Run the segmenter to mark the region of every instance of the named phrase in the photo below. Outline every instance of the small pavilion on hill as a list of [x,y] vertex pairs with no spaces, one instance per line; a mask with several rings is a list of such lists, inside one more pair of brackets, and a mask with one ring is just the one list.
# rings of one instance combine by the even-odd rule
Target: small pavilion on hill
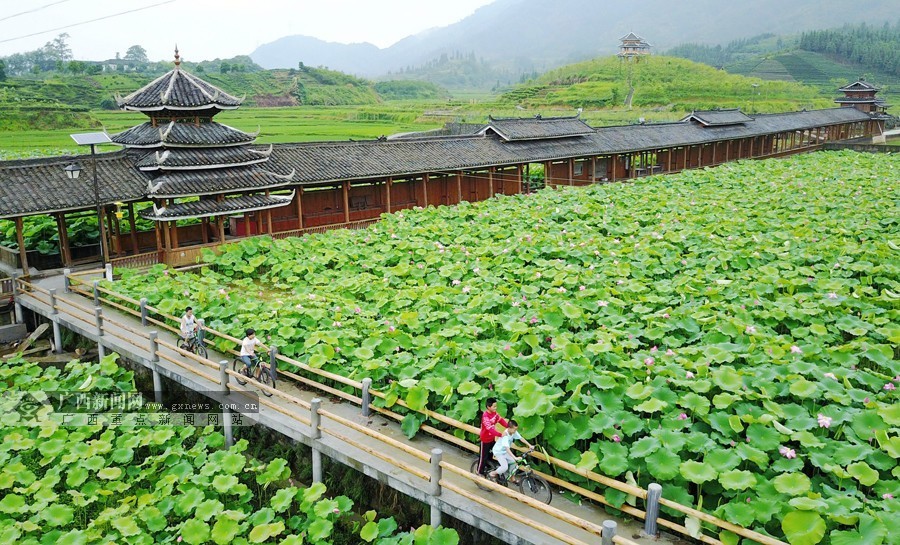
[[[182,70],[177,49],[174,69],[124,98],[116,97],[121,109],[142,112],[150,118],[147,122],[112,136],[112,140],[135,153],[134,166],[148,177],[146,196],[154,205],[141,211],[141,216],[156,223],[157,252],[171,252],[183,244],[222,242],[225,238],[225,216],[245,215],[244,233],[271,232],[271,215],[266,229],[261,223],[264,215],[258,214],[255,226],[249,222],[249,214],[282,206],[293,201],[294,191],[273,192],[291,183],[295,172],[277,173],[264,168],[273,148],[258,149],[251,146],[256,136],[214,121],[213,117],[221,111],[239,108],[241,100]],[[176,221],[200,218],[199,228],[179,232]]]
[[881,97],[877,97],[876,93],[881,90],[862,78],[851,84],[838,89],[839,92],[843,92],[844,96],[834,100],[843,107],[851,107],[867,113],[886,115],[887,104]]
[[620,46],[618,56],[626,59],[639,58],[645,56],[650,55],[651,44],[647,43],[644,39],[630,31],[628,34],[620,38]]

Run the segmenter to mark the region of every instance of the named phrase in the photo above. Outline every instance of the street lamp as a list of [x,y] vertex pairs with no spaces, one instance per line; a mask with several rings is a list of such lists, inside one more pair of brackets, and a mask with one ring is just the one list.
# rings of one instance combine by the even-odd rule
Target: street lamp
[[[69,135],[79,145],[90,145],[93,175],[93,185],[100,239],[100,253],[101,265],[104,269],[106,265],[106,236],[105,223],[103,217],[99,191],[99,185],[97,172],[96,149],[96,145],[113,142],[105,132],[94,132],[92,133],[82,133]],[[78,164],[70,164],[64,169],[68,177],[74,180],[78,178],[81,168]]]

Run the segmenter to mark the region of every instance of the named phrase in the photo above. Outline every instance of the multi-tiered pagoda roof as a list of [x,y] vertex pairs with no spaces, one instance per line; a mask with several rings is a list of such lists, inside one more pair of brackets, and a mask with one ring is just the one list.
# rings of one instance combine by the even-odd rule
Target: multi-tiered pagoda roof
[[[142,112],[149,116],[149,121],[112,136],[113,141],[140,154],[134,164],[140,170],[153,176],[148,185],[148,197],[154,199],[155,206],[140,213],[144,218],[161,221],[190,217],[223,215],[247,212],[283,206],[293,198],[293,192],[286,195],[270,195],[269,191],[287,187],[292,181],[295,173],[278,173],[263,168],[273,148],[262,149],[252,146],[258,133],[251,134],[214,121],[213,117],[221,111],[239,108],[242,100],[182,70],[177,50],[174,69],[125,97],[116,97],[122,109]],[[177,202],[173,199],[218,195],[216,200],[205,198],[200,201]],[[263,195],[253,194],[262,191]]]

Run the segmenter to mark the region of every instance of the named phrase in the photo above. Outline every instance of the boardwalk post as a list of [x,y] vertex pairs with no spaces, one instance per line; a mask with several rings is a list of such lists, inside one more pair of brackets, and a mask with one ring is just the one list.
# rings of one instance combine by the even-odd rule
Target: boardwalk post
[[440,526],[442,513],[439,504],[438,498],[441,494],[441,488],[440,481],[442,477],[441,458],[442,460],[442,450],[437,448],[431,449],[431,461],[430,484],[429,495],[430,493],[430,525],[434,527]]
[[19,276],[17,272],[13,272],[11,276],[12,280],[12,289],[14,304],[14,314],[16,323],[23,323],[23,313],[22,308],[19,302],[19,295],[18,278]]
[[[227,401],[223,405],[223,425],[226,443],[226,447],[230,448],[234,443],[232,426],[230,410],[227,407]],[[229,379],[227,372],[227,360],[222,360],[219,362],[220,380],[223,395],[229,395],[228,383]]]
[[613,545],[614,541],[614,537],[616,536],[617,524],[615,521],[610,520],[606,520],[602,522],[601,545]]
[[227,360],[221,360],[219,363],[220,378],[221,392],[225,395],[229,395],[229,387],[228,389],[229,377],[227,371]]
[[322,482],[322,466],[321,453],[318,448],[318,441],[321,437],[320,425],[321,419],[319,412],[321,404],[321,399],[315,398],[310,401],[311,412],[310,416],[311,438],[313,440],[311,444],[312,450],[312,479],[313,483],[318,483]]
[[371,397],[370,390],[372,382],[372,379],[367,377],[362,380],[362,391],[361,398],[362,396],[361,408],[363,417],[370,417],[370,409]]
[[93,292],[94,304],[97,306],[101,305],[100,295],[99,288],[99,280],[93,280]]
[[96,305],[94,311],[97,329],[98,341],[98,352],[101,359],[106,356],[106,352],[105,348],[102,343],[103,331],[103,325],[102,308]]
[[113,280],[113,267],[111,263],[107,263],[105,266],[105,276],[106,280],[111,281]]
[[159,355],[158,354],[158,331],[152,331],[149,333],[150,345],[150,356],[154,393],[155,402],[161,404],[163,401],[163,397],[161,376],[158,370]]
[[269,372],[272,382],[272,387],[275,388],[275,384],[277,379],[277,359],[278,349],[275,347],[271,347],[269,351],[270,361]]
[[49,289],[51,313],[51,317],[53,332],[53,339],[54,353],[62,353],[62,342],[59,321],[56,297],[56,289]]
[[140,304],[141,322],[142,326],[148,326],[148,319],[147,302],[148,302],[146,298],[140,298]]
[[658,536],[657,520],[659,513],[659,502],[662,492],[662,486],[656,483],[653,483],[648,486],[648,492],[646,500],[646,514],[644,532],[645,536],[653,537]]
[[71,291],[70,286],[71,288],[71,283],[70,276],[72,271],[68,268],[63,269],[64,279],[64,293],[70,293]]

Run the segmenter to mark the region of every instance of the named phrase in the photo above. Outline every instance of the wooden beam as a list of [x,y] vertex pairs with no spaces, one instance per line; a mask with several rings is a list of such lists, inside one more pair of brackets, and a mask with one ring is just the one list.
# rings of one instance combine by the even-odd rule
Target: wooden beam
[[303,229],[303,208],[302,203],[303,187],[298,187],[296,194],[296,208],[298,219],[298,229]]
[[575,185],[575,159],[569,159],[569,185]]
[[343,203],[344,209],[345,223],[350,223],[349,195],[349,188],[350,182],[345,180],[342,184],[343,192]]
[[523,167],[521,163],[516,166],[517,170],[517,184],[518,188],[517,193],[522,195],[523,191]]
[[165,244],[164,246],[167,253],[173,249],[171,237],[170,222],[166,221],[161,223],[160,227],[163,232],[164,236]]
[[424,194],[424,206],[422,207],[426,207],[429,205],[428,188],[430,177],[428,173],[424,173],[422,178],[423,182]]
[[58,212],[56,216],[58,231],[60,254],[64,267],[71,267],[71,252],[68,238],[64,212]]
[[203,244],[209,244],[209,218],[205,217],[201,219],[201,239]]
[[21,216],[15,218],[15,224],[17,241],[20,257],[21,267],[24,275],[29,275],[29,269],[27,257],[27,250],[25,246],[23,233],[24,229],[23,224],[23,219]]
[[492,165],[490,168],[489,166],[488,176],[489,194],[489,198],[493,197],[494,195],[494,187],[493,180],[494,168]]
[[177,221],[173,220],[173,221],[169,222],[172,233],[171,235],[172,239],[172,248],[176,250],[179,246],[178,229],[177,225]]
[[106,226],[108,215],[105,206],[100,209],[98,220],[100,232],[101,248],[103,254],[108,260],[110,256],[108,238],[108,232]]
[[[267,232],[270,236],[273,232],[272,209],[267,209],[266,212],[267,228]],[[270,190],[265,190],[265,194],[268,198],[270,195]]]
[[140,248],[138,246],[136,228],[135,216],[135,212],[133,203],[128,203],[129,224],[130,230],[130,235],[133,255],[140,252]]
[[391,213],[391,207],[392,209],[391,200],[391,190],[393,183],[392,177],[388,177],[385,183],[386,211],[387,213]]
[[457,186],[458,198],[458,203],[461,203],[463,201],[462,184],[462,171],[458,171],[456,175]]

